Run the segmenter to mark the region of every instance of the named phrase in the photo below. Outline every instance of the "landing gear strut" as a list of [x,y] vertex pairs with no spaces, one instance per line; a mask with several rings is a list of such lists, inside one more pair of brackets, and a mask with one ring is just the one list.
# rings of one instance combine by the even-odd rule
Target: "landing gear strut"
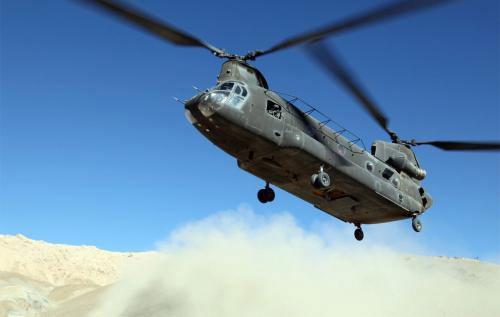
[[364,236],[364,234],[361,228],[361,225],[359,224],[355,224],[357,228],[356,228],[354,232],[354,237],[355,235],[356,240],[360,241],[363,240]]
[[262,203],[272,202],[275,198],[275,193],[273,189],[269,187],[269,182],[266,182],[266,184],[265,188],[258,191],[257,196],[258,200]]
[[323,170],[323,166],[321,166],[319,171],[317,174],[313,174],[311,177],[311,184],[315,187],[319,189],[323,189],[329,187],[331,184],[330,176]]
[[412,227],[415,232],[420,232],[422,229],[422,224],[420,220],[416,215],[412,220]]

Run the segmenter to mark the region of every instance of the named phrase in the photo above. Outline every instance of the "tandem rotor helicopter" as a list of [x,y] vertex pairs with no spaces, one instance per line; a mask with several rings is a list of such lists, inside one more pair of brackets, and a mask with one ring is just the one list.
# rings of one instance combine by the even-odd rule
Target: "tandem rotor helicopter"
[[[321,43],[322,38],[448,2],[444,0],[427,0],[394,2],[309,32],[288,38],[266,50],[254,50],[243,56],[229,53],[119,1],[103,0],[77,0],[121,18],[142,29],[176,45],[200,47],[208,50],[215,56],[226,60],[222,65],[216,85],[183,102],[187,119],[200,133],[214,144],[235,158],[240,168],[264,180],[265,187],[259,190],[257,196],[261,203],[272,202],[276,196],[270,184],[280,188],[312,204],[319,209],[341,220],[356,225],[354,235],[357,240],[362,240],[364,235],[360,225],[381,223],[412,218],[412,227],[417,232],[421,232],[422,224],[418,217],[432,206],[432,197],[421,184],[427,173],[420,165],[412,148],[419,145],[429,145],[445,150],[455,151],[500,150],[500,142],[425,141],[407,140],[401,138],[389,127],[387,118],[331,50]],[[248,62],[265,55],[302,44],[306,45],[311,56],[357,100],[390,137],[391,142],[377,140],[373,142],[370,153],[365,150],[361,139],[297,97],[277,93],[271,90],[263,74]]]

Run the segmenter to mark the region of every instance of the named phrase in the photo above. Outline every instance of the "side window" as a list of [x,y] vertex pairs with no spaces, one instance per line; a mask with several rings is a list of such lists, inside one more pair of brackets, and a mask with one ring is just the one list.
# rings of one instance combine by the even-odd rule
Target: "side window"
[[229,100],[229,104],[234,107],[240,109],[242,107],[247,95],[247,91],[245,87],[235,84],[234,85],[234,92],[230,98]]
[[267,105],[266,109],[267,113],[274,117],[278,119],[281,119],[282,117],[282,107],[279,105],[270,100],[267,100]]

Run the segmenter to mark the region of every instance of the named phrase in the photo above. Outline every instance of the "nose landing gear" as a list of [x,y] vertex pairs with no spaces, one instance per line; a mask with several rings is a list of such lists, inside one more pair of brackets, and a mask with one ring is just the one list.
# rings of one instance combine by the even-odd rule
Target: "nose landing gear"
[[272,202],[275,198],[275,193],[273,189],[269,187],[269,182],[266,182],[266,184],[265,188],[258,191],[257,196],[259,202],[263,203]]
[[331,184],[330,176],[323,170],[323,166],[321,166],[319,171],[317,174],[313,174],[311,177],[311,184],[315,187],[319,189],[323,189],[329,187]]
[[354,232],[354,237],[355,235],[356,240],[360,241],[363,240],[364,236],[364,234],[361,228],[361,225],[359,224],[355,224],[357,228],[356,228]]

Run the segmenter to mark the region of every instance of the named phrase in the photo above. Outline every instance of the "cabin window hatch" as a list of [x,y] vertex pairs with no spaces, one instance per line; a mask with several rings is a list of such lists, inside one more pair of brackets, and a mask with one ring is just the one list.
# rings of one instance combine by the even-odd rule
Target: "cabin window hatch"
[[281,120],[282,118],[282,106],[270,100],[267,100],[267,104],[266,109],[267,113],[277,119]]

